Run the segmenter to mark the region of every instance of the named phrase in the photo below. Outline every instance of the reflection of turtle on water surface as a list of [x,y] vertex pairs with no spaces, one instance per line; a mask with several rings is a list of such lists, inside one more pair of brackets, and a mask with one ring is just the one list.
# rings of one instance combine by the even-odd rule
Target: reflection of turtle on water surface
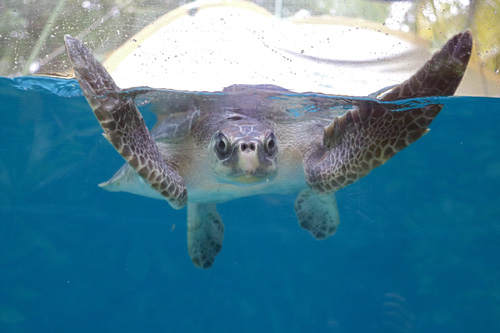
[[[276,86],[266,85],[251,86],[234,85],[216,93],[204,93],[164,90],[139,89],[126,91],[120,90],[105,69],[79,41],[69,36],[64,37],[76,76],[85,95],[104,131],[104,135],[128,163],[102,186],[115,191],[126,191],[151,197],[164,198],[175,208],[183,208],[187,203],[188,225],[188,251],[195,265],[204,268],[210,267],[222,246],[224,227],[215,205],[236,198],[266,193],[299,193],[295,202],[295,209],[300,225],[319,240],[334,234],[340,221],[334,193],[364,176],[426,133],[429,125],[442,108],[437,104],[404,105],[389,102],[408,98],[452,95],[460,83],[470,56],[472,45],[471,35],[469,31],[456,35],[415,74],[408,80],[379,95],[375,98],[341,98],[320,94],[297,94]],[[134,101],[135,97],[157,100],[153,108],[159,120],[150,133]]]

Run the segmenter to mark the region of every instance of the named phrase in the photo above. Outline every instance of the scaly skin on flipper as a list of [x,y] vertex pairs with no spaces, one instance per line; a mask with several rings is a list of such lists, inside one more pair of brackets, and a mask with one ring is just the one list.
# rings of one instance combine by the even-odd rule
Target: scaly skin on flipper
[[142,117],[133,100],[119,95],[120,90],[102,65],[95,59],[90,51],[76,39],[66,35],[65,40],[67,51],[73,65],[75,75],[85,95],[104,131],[106,138],[132,167],[136,170],[138,174],[167,200],[174,209],[182,208],[187,202],[187,191],[184,181],[178,172],[174,161],[164,161],[157,147],[148,130]]
[[188,213],[188,252],[195,266],[206,269],[211,267],[217,255],[220,251],[222,247],[224,228],[221,218],[216,209],[216,204],[206,204],[188,203],[187,207]]
[[432,96],[448,96],[453,95],[460,83],[465,72],[471,54],[472,46],[472,33],[468,30],[452,37],[443,47],[440,51],[435,53],[431,59],[423,66],[414,75],[404,82],[398,85],[387,93],[382,95],[378,100],[389,101],[393,101],[402,99]]
[[[428,127],[441,109],[441,105],[436,104],[402,111],[393,111],[386,105],[367,100],[355,104],[356,108],[335,119],[324,131],[323,143],[311,150],[305,157],[304,169],[308,185],[319,192],[328,193],[336,191],[350,184],[369,173],[373,169],[383,164],[400,151],[418,139],[428,131]],[[450,95],[454,93],[465,71],[470,56],[472,45],[472,39],[468,31],[454,37],[426,64],[412,77],[381,98],[385,100],[394,100],[404,98],[443,95]]]
[[320,240],[332,236],[335,232],[340,222],[339,214],[334,193],[318,193],[308,188],[306,188],[299,193],[296,198],[294,207],[300,226],[311,233],[316,239]]

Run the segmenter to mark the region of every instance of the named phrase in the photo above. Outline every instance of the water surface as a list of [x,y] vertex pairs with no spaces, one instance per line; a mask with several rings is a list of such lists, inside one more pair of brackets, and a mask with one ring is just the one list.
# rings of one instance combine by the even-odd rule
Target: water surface
[[[193,266],[186,251],[186,210],[174,211],[166,202],[123,193],[109,193],[97,187],[98,183],[109,178],[122,164],[122,159],[102,136],[100,128],[75,81],[37,77],[0,79],[0,331],[5,332],[160,332],[257,332],[494,332],[500,330],[500,150],[500,99],[463,97],[441,98],[444,108],[432,124],[430,133],[364,178],[336,194],[342,221],[336,235],[324,241],[317,241],[298,226],[293,210],[294,196],[263,196],[241,199],[218,206],[226,227],[224,245],[212,269],[205,271]],[[145,112],[146,122],[154,124],[154,115]]]

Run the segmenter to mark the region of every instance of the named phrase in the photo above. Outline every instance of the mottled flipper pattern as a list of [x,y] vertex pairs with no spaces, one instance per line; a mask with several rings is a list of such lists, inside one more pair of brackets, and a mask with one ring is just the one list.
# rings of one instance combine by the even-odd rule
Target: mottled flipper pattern
[[181,208],[187,203],[187,190],[183,180],[179,174],[174,161],[168,161],[163,159],[156,144],[152,138],[138,109],[133,100],[119,94],[120,90],[104,67],[95,59],[90,51],[76,39],[66,34],[65,38],[66,46],[77,79],[83,92],[92,108],[105,133],[106,138],[122,156],[152,188],[159,192],[175,208]]
[[409,98],[413,98],[431,96],[446,96],[453,95],[458,87],[462,79],[470,57],[472,48],[472,34],[467,30],[452,37],[439,52],[436,52],[430,60],[423,66],[414,75],[404,82],[398,85],[387,93],[382,95],[379,99],[385,101],[391,101]]
[[[305,159],[304,168],[308,185],[319,192],[328,193],[336,191],[350,184],[369,173],[373,169],[383,164],[397,153],[418,139],[428,131],[428,127],[443,107],[437,103],[411,109],[396,111],[397,106],[370,100],[353,102],[354,107],[343,115],[334,119],[332,123],[325,128],[323,143],[311,149]],[[471,34],[467,31],[454,37],[438,52],[411,78],[380,98],[387,101],[405,98],[444,95],[452,95],[458,86],[467,66],[472,46]]]
[[310,189],[303,189],[298,195],[295,201],[295,210],[300,226],[310,232],[318,240],[324,239],[334,234],[340,222],[337,205],[334,193],[325,194],[316,192]]
[[206,204],[188,203],[187,207],[188,215],[188,252],[194,264],[198,267],[206,269],[211,267],[217,255],[220,251],[222,247],[224,228],[221,218],[216,209],[216,204]]

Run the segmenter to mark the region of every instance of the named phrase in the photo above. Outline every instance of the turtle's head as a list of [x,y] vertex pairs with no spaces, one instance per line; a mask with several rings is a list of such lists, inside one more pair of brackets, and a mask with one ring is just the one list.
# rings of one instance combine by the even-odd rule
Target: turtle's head
[[236,121],[233,121],[216,132],[212,138],[209,148],[212,155],[212,169],[218,175],[221,182],[237,184],[252,184],[260,182],[273,180],[277,173],[277,160],[278,144],[272,129],[268,126],[252,119],[240,119],[236,116]]

